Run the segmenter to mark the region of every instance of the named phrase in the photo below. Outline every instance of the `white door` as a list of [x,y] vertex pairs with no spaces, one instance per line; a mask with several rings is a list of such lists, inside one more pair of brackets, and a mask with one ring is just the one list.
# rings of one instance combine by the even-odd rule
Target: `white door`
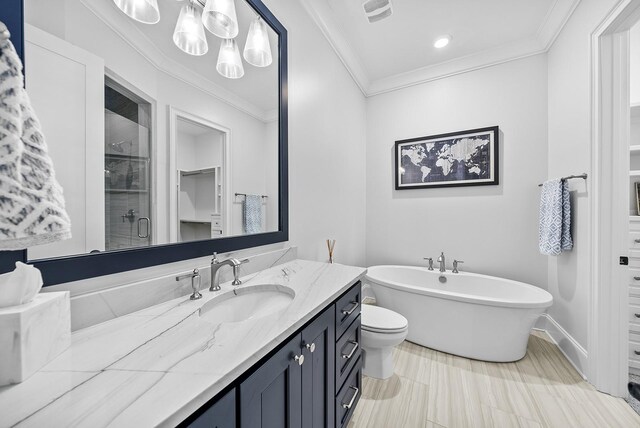
[[72,228],[72,239],[30,248],[27,255],[30,260],[48,257],[86,253],[95,250],[105,250],[104,166],[104,60],[65,41],[30,25],[25,26],[25,57],[26,87],[43,130],[58,180],[63,188]]

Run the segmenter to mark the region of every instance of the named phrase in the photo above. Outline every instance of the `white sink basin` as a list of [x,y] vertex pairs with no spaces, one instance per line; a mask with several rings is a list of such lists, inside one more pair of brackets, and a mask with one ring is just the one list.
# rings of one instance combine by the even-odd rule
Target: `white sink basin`
[[200,310],[200,316],[203,320],[216,324],[238,322],[260,318],[283,310],[289,306],[295,296],[295,291],[288,287],[276,284],[260,284],[262,285],[240,286],[235,290],[223,294],[206,303]]

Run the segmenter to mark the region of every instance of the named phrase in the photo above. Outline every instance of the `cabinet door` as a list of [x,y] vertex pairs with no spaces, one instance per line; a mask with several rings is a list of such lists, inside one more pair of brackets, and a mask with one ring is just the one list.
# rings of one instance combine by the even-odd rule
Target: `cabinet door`
[[235,395],[235,389],[233,389],[215,403],[197,418],[187,425],[190,428],[236,428]]
[[324,428],[333,427],[335,416],[334,400],[335,396],[335,324],[334,307],[332,304],[327,310],[302,331],[302,347],[305,360],[302,369],[302,423],[304,428]]
[[240,385],[240,426],[244,428],[301,428],[301,375],[302,371],[301,358],[301,335],[298,334],[286,344]]

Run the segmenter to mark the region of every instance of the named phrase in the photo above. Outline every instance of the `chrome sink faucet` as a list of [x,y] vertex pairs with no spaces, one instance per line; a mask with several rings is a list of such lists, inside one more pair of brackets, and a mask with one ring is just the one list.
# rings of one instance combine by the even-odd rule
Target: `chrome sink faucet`
[[440,253],[442,254],[438,257],[437,261],[439,264],[439,272],[446,272],[445,256],[443,252]]
[[192,291],[192,295],[190,296],[190,300],[197,300],[203,297],[201,293],[200,294],[201,277],[198,269],[196,268],[190,273],[178,276],[175,277],[176,281],[179,281],[185,278],[191,278]]
[[220,283],[219,270],[224,266],[231,266],[233,270],[234,278],[231,285],[237,286],[242,284],[242,282],[239,278],[240,274],[240,266],[245,263],[249,262],[249,259],[239,260],[235,258],[231,258],[221,261],[217,257],[217,253],[214,253],[211,263],[211,282],[209,290],[212,291],[220,291]]

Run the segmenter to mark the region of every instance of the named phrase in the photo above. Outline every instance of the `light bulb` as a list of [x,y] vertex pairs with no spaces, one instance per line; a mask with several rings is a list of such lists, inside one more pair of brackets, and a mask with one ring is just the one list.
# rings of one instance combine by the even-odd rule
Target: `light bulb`
[[160,15],[157,0],[114,0],[114,2],[118,8],[131,18],[139,22],[147,24],[154,24],[160,21]]
[[232,79],[236,79],[241,78],[244,74],[244,70],[237,43],[236,43],[235,39],[226,39],[221,42],[221,44],[216,69],[223,76]]
[[208,50],[208,46],[200,12],[190,1],[182,7],[179,17],[177,21],[173,36],[173,40],[177,47],[188,54],[198,56],[206,54]]
[[207,0],[202,15],[202,20],[205,27],[213,34],[221,38],[226,39],[235,38],[238,34],[239,29],[234,0]]
[[451,37],[449,36],[440,36],[434,43],[434,47],[439,49],[443,48],[448,45],[451,39]]
[[257,67],[264,67],[269,66],[272,62],[272,56],[266,23],[259,17],[251,23],[250,26],[243,54],[244,58],[248,63]]

